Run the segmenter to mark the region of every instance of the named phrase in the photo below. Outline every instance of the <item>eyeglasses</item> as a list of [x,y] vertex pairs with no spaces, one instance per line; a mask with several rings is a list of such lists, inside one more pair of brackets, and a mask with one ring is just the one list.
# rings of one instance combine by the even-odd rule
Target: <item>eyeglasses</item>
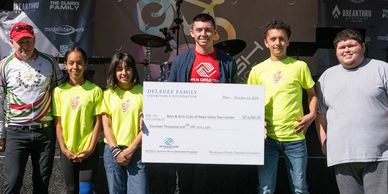
[[33,33],[33,27],[29,25],[25,25],[23,26],[17,26],[15,27],[15,31],[18,32],[25,30],[26,30],[31,33]]

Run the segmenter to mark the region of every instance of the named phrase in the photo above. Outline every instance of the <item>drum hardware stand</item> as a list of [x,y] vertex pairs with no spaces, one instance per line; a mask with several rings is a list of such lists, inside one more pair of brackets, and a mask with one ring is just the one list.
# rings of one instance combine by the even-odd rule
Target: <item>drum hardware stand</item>
[[148,46],[146,48],[146,60],[147,64],[144,67],[145,76],[144,76],[146,81],[149,81],[150,79],[150,73],[149,75],[148,68],[150,67],[151,59],[152,51],[151,46],[148,42]]
[[177,24],[170,28],[175,35],[176,32],[176,41],[177,45],[176,54],[178,57],[179,53],[179,35],[182,23],[183,23],[183,19],[181,19],[181,5],[183,2],[183,0],[176,0],[176,18],[174,20],[175,24]]
[[168,29],[169,28],[165,27],[158,30],[161,32],[162,32],[165,38],[166,43],[167,45],[166,44],[166,49],[163,51],[166,53],[168,53],[172,51],[172,49],[170,43],[169,43],[173,38],[170,33],[169,31],[168,33]]

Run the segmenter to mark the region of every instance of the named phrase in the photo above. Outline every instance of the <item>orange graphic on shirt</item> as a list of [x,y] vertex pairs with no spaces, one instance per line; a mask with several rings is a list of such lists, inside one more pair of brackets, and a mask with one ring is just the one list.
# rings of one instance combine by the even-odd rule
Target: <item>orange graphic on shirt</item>
[[80,97],[78,96],[74,97],[71,99],[71,106],[73,110],[77,108],[80,103]]
[[280,74],[283,72],[279,71],[277,72],[273,75],[273,79],[275,84],[279,83],[282,79],[282,75]]
[[123,112],[127,112],[129,108],[129,100],[124,101],[121,105],[121,107]]

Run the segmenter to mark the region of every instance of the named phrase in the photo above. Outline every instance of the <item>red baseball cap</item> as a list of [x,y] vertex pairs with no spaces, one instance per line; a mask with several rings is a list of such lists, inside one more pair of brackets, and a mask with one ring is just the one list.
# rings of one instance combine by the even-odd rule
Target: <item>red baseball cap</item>
[[11,29],[10,34],[10,38],[15,41],[19,41],[22,38],[27,37],[34,38],[34,31],[32,26],[27,23],[23,22],[19,22],[15,24],[14,24],[12,28]]

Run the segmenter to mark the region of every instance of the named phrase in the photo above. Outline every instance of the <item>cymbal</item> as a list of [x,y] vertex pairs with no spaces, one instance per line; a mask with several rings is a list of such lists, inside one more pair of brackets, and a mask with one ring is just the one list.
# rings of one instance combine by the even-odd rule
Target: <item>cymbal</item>
[[148,47],[162,47],[167,45],[167,42],[162,38],[157,36],[146,34],[139,34],[131,36],[131,40],[137,44]]
[[139,64],[141,64],[146,66],[150,64],[157,65],[162,65],[158,62],[154,61],[150,61],[150,62],[146,59],[141,61],[137,61],[134,63]]
[[245,49],[246,45],[245,41],[238,39],[230,39],[232,40],[228,40],[220,42],[214,45],[215,48],[222,50],[232,56],[234,56],[236,55]]

